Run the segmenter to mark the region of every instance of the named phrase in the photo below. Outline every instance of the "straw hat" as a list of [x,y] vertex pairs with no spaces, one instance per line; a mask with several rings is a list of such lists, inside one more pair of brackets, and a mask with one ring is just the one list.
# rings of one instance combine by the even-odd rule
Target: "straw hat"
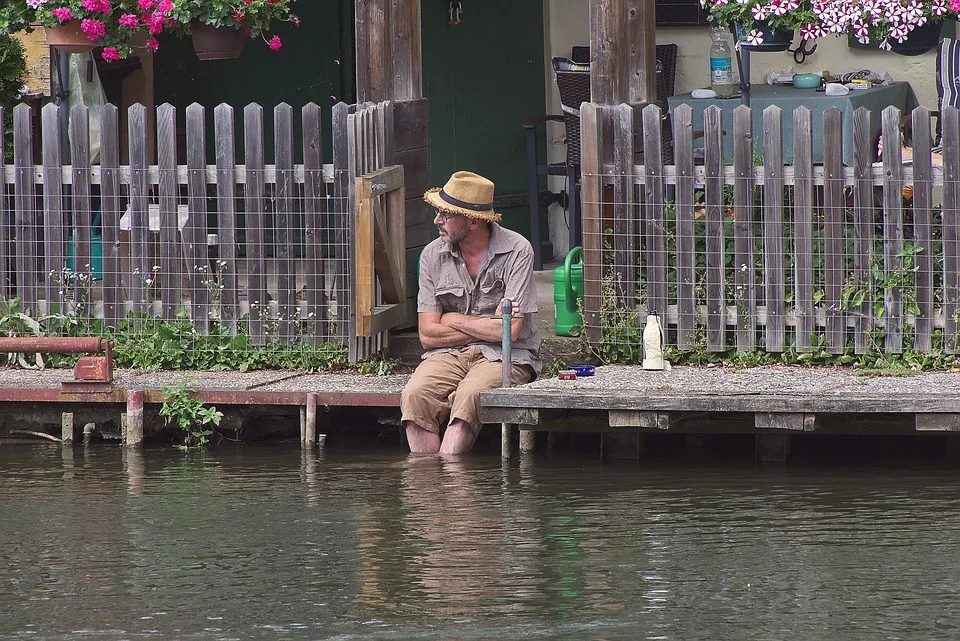
[[494,183],[487,179],[475,173],[464,171],[454,172],[443,188],[434,188],[425,192],[424,199],[427,203],[444,213],[461,215],[479,220],[491,222],[500,222],[501,216],[493,210]]

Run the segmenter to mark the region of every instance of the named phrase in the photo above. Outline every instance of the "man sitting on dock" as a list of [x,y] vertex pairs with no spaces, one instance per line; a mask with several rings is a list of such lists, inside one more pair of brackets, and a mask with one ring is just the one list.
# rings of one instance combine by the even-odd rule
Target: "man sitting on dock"
[[502,335],[501,304],[504,299],[512,300],[512,384],[531,382],[540,373],[540,336],[531,314],[538,311],[531,244],[522,235],[499,226],[500,215],[493,211],[494,183],[477,174],[462,171],[454,173],[443,188],[428,189],[423,198],[437,211],[434,220],[440,236],[425,247],[420,259],[418,309],[419,338],[426,351],[422,361],[401,394],[401,412],[411,452],[425,454],[464,454],[470,451],[482,426],[479,417],[479,392],[502,385]]

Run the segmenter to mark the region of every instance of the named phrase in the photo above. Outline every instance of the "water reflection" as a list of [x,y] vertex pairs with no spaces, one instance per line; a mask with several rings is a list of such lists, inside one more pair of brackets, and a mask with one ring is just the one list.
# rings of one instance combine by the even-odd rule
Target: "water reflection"
[[114,448],[1,445],[0,458],[0,638],[70,641],[128,638],[218,640],[222,639],[429,638],[664,638],[809,639],[948,638],[960,623],[952,608],[960,574],[960,479],[948,470],[789,470],[660,468],[524,457],[505,465],[497,458],[469,457],[460,460],[254,447],[198,453]]

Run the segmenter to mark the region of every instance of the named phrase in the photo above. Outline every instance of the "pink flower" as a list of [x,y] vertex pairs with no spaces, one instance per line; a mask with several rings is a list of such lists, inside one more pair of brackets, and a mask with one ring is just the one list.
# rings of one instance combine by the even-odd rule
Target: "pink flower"
[[268,45],[270,49],[275,51],[279,50],[282,46],[282,41],[278,35],[275,35],[269,40]]
[[120,55],[116,47],[104,47],[101,55],[104,60],[109,61],[116,61],[120,59]]
[[47,2],[47,0],[26,0],[27,5],[32,9],[38,9],[39,7]]
[[141,9],[146,11],[151,9],[155,3],[155,0],[138,0],[138,7]]
[[151,13],[144,15],[142,19],[147,26],[148,30],[151,34],[157,34],[162,32],[164,27],[166,24],[166,18],[161,11],[158,10]]
[[91,12],[108,14],[112,11],[109,0],[83,0],[81,7]]
[[132,14],[123,14],[118,20],[119,24],[130,29],[134,29],[138,27],[139,21],[136,15]]
[[159,43],[156,38],[152,37],[145,42],[145,47],[151,51],[156,52],[159,47]]
[[106,29],[104,23],[98,20],[92,19],[84,19],[81,23],[81,29],[90,41],[95,41],[104,36],[106,32]]
[[72,20],[73,17],[71,9],[68,7],[64,7],[51,10],[51,14],[55,17],[61,22],[66,22]]

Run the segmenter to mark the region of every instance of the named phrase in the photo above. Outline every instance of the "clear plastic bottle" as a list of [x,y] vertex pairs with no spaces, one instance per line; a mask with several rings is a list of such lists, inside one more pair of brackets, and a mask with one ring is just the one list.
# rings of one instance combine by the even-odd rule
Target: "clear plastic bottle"
[[717,96],[722,98],[729,97],[733,94],[733,78],[731,52],[729,41],[729,33],[724,27],[715,24],[710,27],[710,34],[713,41],[710,51],[710,62],[711,88],[716,92]]

